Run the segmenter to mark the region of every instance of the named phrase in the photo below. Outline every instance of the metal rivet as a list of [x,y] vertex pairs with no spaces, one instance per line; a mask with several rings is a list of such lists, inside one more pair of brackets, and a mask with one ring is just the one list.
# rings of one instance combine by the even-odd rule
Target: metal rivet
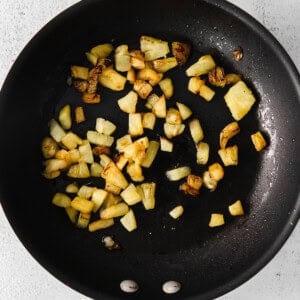
[[138,288],[138,284],[135,281],[131,280],[123,280],[120,284],[120,289],[124,292],[129,293],[133,293],[137,291],[139,287]]
[[165,282],[162,286],[162,290],[167,294],[173,294],[179,292],[181,288],[181,284],[179,282],[175,281],[169,281]]

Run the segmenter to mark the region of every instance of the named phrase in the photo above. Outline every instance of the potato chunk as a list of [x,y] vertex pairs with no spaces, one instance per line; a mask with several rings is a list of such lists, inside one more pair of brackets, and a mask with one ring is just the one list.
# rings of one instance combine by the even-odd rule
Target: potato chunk
[[105,68],[99,76],[99,83],[103,86],[112,90],[116,91],[120,91],[124,89],[127,79],[122,75],[113,69],[111,68]]
[[142,201],[141,195],[138,192],[134,184],[132,184],[132,183],[128,185],[126,189],[122,191],[120,195],[125,202],[129,205],[133,205],[137,204],[137,203]]
[[141,51],[145,54],[145,61],[149,61],[157,59],[163,57],[165,57],[170,51],[167,40],[165,41],[155,38],[148,36],[141,36],[140,39],[140,47]]
[[183,206],[181,205],[179,205],[177,206],[170,211],[169,214],[173,219],[177,219],[183,214],[184,210]]
[[201,56],[198,61],[189,67],[186,71],[186,75],[190,77],[193,76],[198,76],[206,74],[212,69],[216,66],[214,60],[211,55],[203,55],[205,56]]
[[238,165],[238,149],[237,145],[235,145],[233,146],[218,150],[218,153],[225,167],[226,166],[234,166]]
[[258,152],[264,149],[267,145],[267,143],[264,138],[261,132],[259,131],[257,131],[257,132],[251,135],[251,139],[253,144],[255,148]]
[[189,45],[189,44],[177,41],[173,41],[171,45],[172,51],[173,56],[175,57],[177,61],[179,66],[180,66],[184,65],[189,57],[191,49],[191,45]]
[[211,216],[209,224],[209,227],[216,227],[224,225],[225,223],[223,214],[217,213],[212,213]]
[[138,96],[136,92],[132,91],[131,91],[123,97],[118,100],[118,105],[120,109],[124,112],[129,114],[131,113],[135,113],[136,111],[136,107],[138,99]]
[[126,230],[130,232],[136,229],[137,227],[136,219],[134,213],[132,209],[130,209],[127,214],[123,216],[120,220],[121,223]]
[[240,200],[238,200],[232,204],[228,206],[228,209],[231,215],[234,216],[244,215],[244,212],[242,204]]
[[236,122],[231,122],[223,128],[220,134],[220,148],[222,149],[226,147],[227,143],[229,140],[230,139],[240,132],[239,124]]

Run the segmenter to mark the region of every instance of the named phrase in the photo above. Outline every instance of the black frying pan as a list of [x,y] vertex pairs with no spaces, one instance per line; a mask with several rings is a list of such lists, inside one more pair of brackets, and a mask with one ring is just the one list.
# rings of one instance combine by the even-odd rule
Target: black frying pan
[[[26,47],[11,70],[1,91],[0,106],[0,190],[1,202],[9,220],[19,238],[36,259],[55,276],[70,286],[91,297],[108,299],[135,298],[148,299],[168,297],[161,292],[161,283],[173,279],[182,283],[182,290],[172,299],[195,299],[216,297],[234,288],[252,276],[272,258],[290,234],[299,217],[300,143],[296,136],[300,123],[299,97],[300,93],[299,74],[283,49],[265,29],[244,12],[223,1],[141,1],[83,1],[69,9],[49,23]],[[113,228],[92,234],[72,226],[63,211],[50,204],[54,192],[63,188],[64,181],[49,182],[41,177],[40,141],[47,133],[47,123],[65,103],[80,104],[80,95],[66,85],[70,64],[84,64],[84,52],[96,44],[113,40],[114,44],[127,43],[133,48],[142,33],[170,40],[178,39],[192,43],[193,51],[189,63],[194,62],[201,54],[211,53],[226,70],[243,74],[246,82],[254,90],[258,100],[248,116],[240,122],[241,132],[233,141],[240,146],[240,164],[238,168],[227,168],[225,177],[214,194],[204,190],[198,198],[190,198],[179,193],[176,184],[169,183],[163,174],[164,170],[178,164],[190,164],[195,172],[201,174],[204,169],[194,164],[194,147],[187,133],[177,140],[172,157],[160,154],[154,166],[146,175],[148,179],[158,181],[157,206],[155,210],[145,213],[141,207],[135,208],[139,229],[129,235],[119,224]],[[173,98],[185,102],[203,122],[208,142],[213,149],[217,149],[219,130],[232,119],[224,103],[222,92],[209,104],[186,92],[187,78],[179,70],[169,72],[174,79],[176,90]],[[85,106],[89,121],[77,130],[79,134],[94,126],[94,117],[103,116],[117,123],[119,135],[127,120],[117,112],[114,93],[101,89],[103,101],[99,106]],[[271,145],[262,153],[256,153],[249,141],[249,135],[259,129],[265,133]],[[123,247],[122,251],[107,252],[101,245],[101,237],[107,233],[115,235]],[[246,212],[244,217],[232,219],[226,211],[229,203],[238,198],[243,199]],[[221,210],[225,214],[226,226],[216,229],[208,229],[209,213]],[[120,291],[119,282],[125,279],[135,279],[140,287],[138,292],[129,296]],[[178,222],[169,219],[167,212],[178,203],[183,203],[186,212]],[[242,46],[246,57],[240,62],[233,62],[231,51],[238,46]],[[217,154],[211,154],[210,163],[218,160]]]

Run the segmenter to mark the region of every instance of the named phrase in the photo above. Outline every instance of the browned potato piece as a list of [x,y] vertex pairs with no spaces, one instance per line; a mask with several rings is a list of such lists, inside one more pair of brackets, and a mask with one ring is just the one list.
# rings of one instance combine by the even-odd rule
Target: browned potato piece
[[132,67],[136,69],[144,69],[145,67],[145,56],[143,52],[139,50],[133,50],[129,52],[130,58],[130,62]]
[[136,77],[135,70],[132,68],[128,70],[127,73],[126,77],[127,81],[131,84],[135,84],[134,83],[136,79]]
[[86,92],[89,94],[95,94],[97,90],[99,74],[102,72],[102,66],[96,66],[89,71],[88,83],[88,87]]
[[141,51],[145,54],[145,61],[151,61],[158,58],[163,57],[164,57],[170,52],[168,44],[168,42],[155,38],[148,36],[141,36],[140,39],[140,47]]
[[112,90],[116,91],[120,91],[124,89],[127,79],[122,75],[113,69],[111,68],[105,68],[99,76],[99,83],[103,86]]
[[234,84],[241,80],[242,80],[242,76],[238,74],[230,73],[225,75],[226,84],[229,85]]
[[216,181],[220,181],[224,176],[224,171],[222,166],[218,163],[213,163],[215,164],[210,165],[208,169],[209,174],[212,179]]
[[79,106],[75,108],[75,120],[77,124],[84,122],[86,120],[83,108],[82,106]]
[[187,178],[187,184],[191,187],[198,190],[201,188],[203,181],[201,177],[200,176],[192,175],[194,174],[189,174]]
[[225,166],[229,166],[234,165],[234,166],[238,165],[238,149],[237,145],[235,145],[233,146],[218,150],[218,153],[224,165]]
[[181,116],[179,110],[173,108],[169,108],[167,111],[166,116],[166,122],[170,124],[181,124],[182,122]]
[[216,67],[209,71],[208,76],[209,83],[215,86],[220,87],[224,87],[226,83],[225,73],[223,68],[218,66],[216,66]]
[[204,55],[200,57],[198,61],[189,67],[186,71],[186,75],[190,77],[195,76],[200,76],[206,74],[212,69],[216,66],[215,62],[211,55],[207,54],[209,55]]
[[151,86],[154,86],[159,83],[163,76],[163,74],[158,72],[157,72],[151,68],[148,68],[148,67],[141,70],[137,73],[137,79],[144,80],[144,81],[148,81]]
[[55,155],[59,148],[58,145],[54,139],[50,137],[46,137],[42,140],[42,144],[41,146],[43,157],[47,159],[55,156]]
[[107,165],[104,169],[101,175],[102,179],[103,178],[110,183],[115,185],[123,189],[127,187],[128,185],[128,183],[126,179],[122,173],[119,169],[115,164],[115,163],[111,161]]
[[97,156],[98,156],[102,154],[110,155],[111,154],[111,150],[110,147],[106,146],[95,146],[92,150],[93,154]]
[[92,104],[96,104],[101,102],[101,99],[99,94],[93,94],[87,93],[83,93],[82,99],[84,103]]
[[88,84],[87,80],[73,80],[73,85],[76,90],[82,93],[83,93],[84,91],[85,93],[88,88]]
[[240,200],[238,200],[232,204],[228,206],[228,209],[231,215],[234,216],[244,215],[244,212],[242,204]]
[[91,232],[95,232],[93,231],[99,230],[110,227],[110,226],[114,225],[114,219],[108,219],[100,220],[102,219],[91,222],[88,226],[88,230]]
[[71,75],[73,78],[84,79],[82,80],[87,80],[89,76],[89,72],[88,68],[80,66],[72,65],[71,68]]
[[226,147],[228,140],[232,138],[234,136],[240,132],[239,124],[236,122],[231,122],[223,128],[220,134],[220,148],[222,149]]
[[146,99],[148,97],[152,90],[153,89],[151,85],[144,80],[138,79],[134,82],[133,88],[135,92],[136,91],[140,97],[142,99]]
[[189,44],[177,41],[173,41],[171,45],[172,51],[173,56],[175,57],[177,61],[179,66],[181,66],[185,64],[190,54],[191,49],[191,45],[189,45]]
[[173,68],[177,66],[178,64],[178,63],[175,57],[169,57],[165,58],[156,60],[153,61],[153,66],[155,70],[161,73],[164,73]]
[[189,195],[194,196],[198,196],[200,192],[199,193],[199,189],[196,189],[192,187],[185,182],[186,183],[181,184],[179,188],[182,191],[186,194]]
[[188,86],[188,90],[191,92],[195,94],[198,94],[200,91],[200,87],[205,84],[205,81],[201,79],[199,78],[201,77],[194,76],[189,79]]
[[264,149],[267,145],[267,143],[264,138],[261,132],[259,131],[257,131],[257,132],[251,135],[251,139],[253,144],[255,148],[258,152]]

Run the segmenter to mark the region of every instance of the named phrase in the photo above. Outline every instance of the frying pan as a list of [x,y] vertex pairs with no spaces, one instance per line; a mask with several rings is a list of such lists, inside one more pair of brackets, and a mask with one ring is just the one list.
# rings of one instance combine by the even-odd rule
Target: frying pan
[[[143,1],[126,1],[85,1],[72,7],[49,23],[25,48],[10,72],[1,91],[0,110],[0,133],[2,146],[0,150],[0,196],[5,213],[19,238],[36,259],[49,271],[68,285],[93,298],[112,299],[147,299],[168,297],[161,292],[161,283],[173,279],[182,283],[182,290],[172,299],[201,299],[216,297],[234,288],[252,276],[274,256],[289,235],[299,218],[299,142],[296,137],[299,125],[299,74],[283,49],[265,30],[250,17],[235,7],[222,1]],[[243,74],[246,82],[253,89],[258,100],[249,114],[240,122],[241,132],[233,141],[240,146],[240,163],[238,168],[227,168],[225,177],[214,194],[204,190],[198,198],[190,198],[178,193],[178,185],[168,182],[163,174],[165,170],[179,164],[188,164],[199,174],[205,170],[195,165],[193,145],[187,133],[175,140],[175,149],[171,156],[160,153],[153,167],[144,175],[158,183],[156,210],[145,213],[141,207],[135,208],[139,228],[129,235],[119,224],[105,231],[92,234],[75,228],[68,221],[63,211],[50,204],[54,192],[63,189],[64,181],[49,182],[41,177],[40,141],[47,133],[47,123],[66,102],[74,106],[80,103],[80,96],[66,84],[70,64],[85,64],[84,52],[96,44],[111,41],[116,45],[124,42],[135,48],[142,33],[170,40],[176,39],[190,42],[194,48],[189,63],[193,62],[202,54],[211,53],[226,70]],[[211,149],[217,149],[219,131],[232,119],[224,103],[222,90],[218,90],[217,97],[209,104],[186,92],[187,80],[181,71],[170,71],[175,84],[175,99],[185,102],[202,121]],[[77,131],[81,134],[93,126],[96,117],[104,116],[118,125],[117,136],[126,126],[126,119],[117,112],[114,93],[101,89],[103,101],[99,106],[84,106],[89,120]],[[262,153],[255,153],[248,136],[259,128],[268,137],[269,147]],[[103,234],[114,234],[123,247],[121,251],[108,252],[100,245]],[[244,217],[232,219],[227,212],[227,206],[240,197],[243,201],[246,212]],[[125,279],[136,279],[140,288],[138,292],[129,296],[120,291],[119,282]],[[225,213],[226,227],[211,229],[207,226],[211,212]],[[167,212],[178,203],[185,205],[185,213],[179,221],[170,220]],[[231,51],[240,45],[245,51],[245,58],[238,63],[233,61]],[[211,153],[210,162],[218,161],[217,154]],[[156,138],[159,132],[153,132],[151,137]]]

